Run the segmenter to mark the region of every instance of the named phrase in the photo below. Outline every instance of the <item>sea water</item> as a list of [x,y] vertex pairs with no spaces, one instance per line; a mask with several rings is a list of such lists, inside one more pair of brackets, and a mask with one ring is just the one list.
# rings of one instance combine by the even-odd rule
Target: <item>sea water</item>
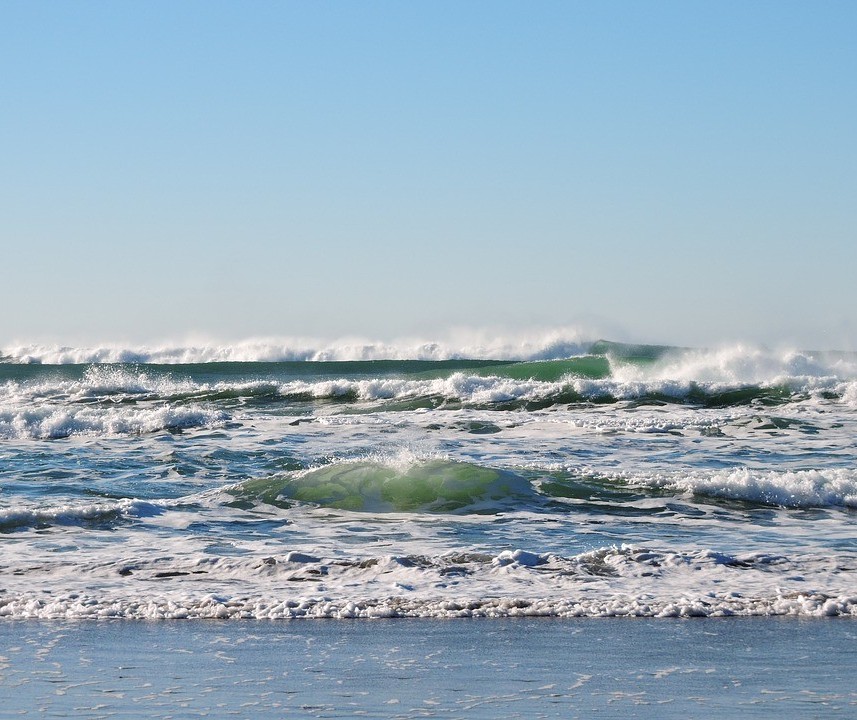
[[100,348],[5,347],[0,364],[0,618],[239,619],[398,617],[601,616],[857,616],[857,354],[734,347],[705,350],[552,339],[544,343],[471,346],[345,344],[329,347],[248,342],[224,347]]

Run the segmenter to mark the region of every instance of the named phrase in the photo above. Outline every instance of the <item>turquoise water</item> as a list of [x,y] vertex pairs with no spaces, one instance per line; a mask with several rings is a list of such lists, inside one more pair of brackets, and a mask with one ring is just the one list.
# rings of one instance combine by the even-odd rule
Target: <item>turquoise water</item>
[[563,344],[463,358],[432,345],[413,351],[361,347],[299,353],[284,348],[46,349],[7,350],[0,371],[0,616],[52,618],[320,617],[842,615],[857,615],[857,424],[857,357],[847,353],[779,352],[742,348],[707,350],[599,343]]

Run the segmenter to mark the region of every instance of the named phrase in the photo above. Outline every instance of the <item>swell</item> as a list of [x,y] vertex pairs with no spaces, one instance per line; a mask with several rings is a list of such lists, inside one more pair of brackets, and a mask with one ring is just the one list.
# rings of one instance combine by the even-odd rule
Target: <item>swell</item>
[[310,503],[336,509],[376,513],[397,512],[441,512],[496,513],[506,509],[518,509],[538,503],[537,494],[526,478],[511,472],[464,462],[441,459],[416,460],[412,458],[389,457],[377,459],[359,459],[331,464],[305,471],[289,473],[284,476],[251,480],[229,489],[239,506],[258,501],[288,509],[295,502]]

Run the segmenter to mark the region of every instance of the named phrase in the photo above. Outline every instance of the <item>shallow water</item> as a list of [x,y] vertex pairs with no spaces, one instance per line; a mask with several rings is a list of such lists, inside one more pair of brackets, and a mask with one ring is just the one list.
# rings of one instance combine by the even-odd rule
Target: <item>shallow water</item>
[[421,620],[330,622],[145,622],[133,621],[0,623],[0,688],[4,697],[2,716],[54,716],[188,718],[206,717],[335,717],[612,718],[852,717],[857,710],[857,695],[852,680],[857,636],[850,622],[782,618],[716,619],[712,620]]

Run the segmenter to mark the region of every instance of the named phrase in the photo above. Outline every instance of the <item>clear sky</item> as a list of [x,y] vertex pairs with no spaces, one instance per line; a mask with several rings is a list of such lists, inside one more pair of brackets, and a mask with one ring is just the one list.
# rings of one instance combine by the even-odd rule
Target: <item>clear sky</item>
[[195,336],[235,339],[259,336],[439,337],[456,327],[508,329],[585,325],[613,339],[700,345],[734,340],[857,349],[857,2],[571,2],[194,2],[53,2],[2,0],[0,4],[0,345],[14,341],[58,342],[155,341]]

